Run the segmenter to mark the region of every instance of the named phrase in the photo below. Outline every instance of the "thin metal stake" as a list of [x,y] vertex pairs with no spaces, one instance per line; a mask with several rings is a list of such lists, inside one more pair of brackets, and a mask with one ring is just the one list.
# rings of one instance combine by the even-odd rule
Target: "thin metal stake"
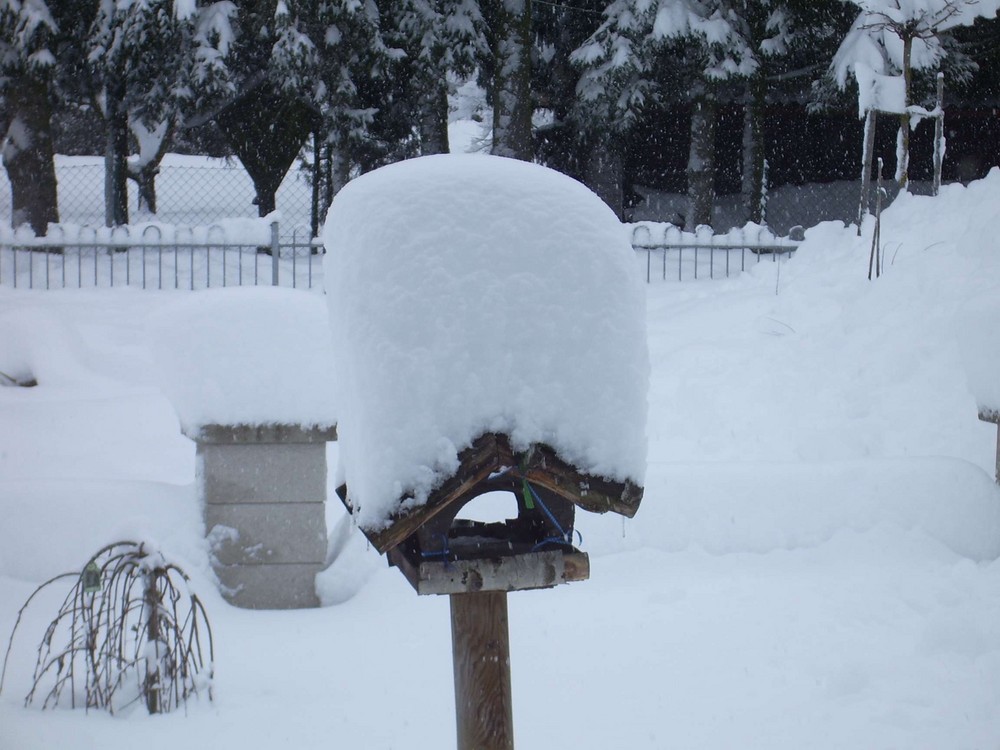
[[272,286],[279,286],[279,256],[280,250],[278,228],[278,222],[272,222],[270,226],[271,230],[271,243],[272,265]]

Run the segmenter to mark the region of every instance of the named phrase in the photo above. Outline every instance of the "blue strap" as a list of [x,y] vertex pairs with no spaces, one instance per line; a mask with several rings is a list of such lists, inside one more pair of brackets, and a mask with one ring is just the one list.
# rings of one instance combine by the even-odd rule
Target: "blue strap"
[[[522,477],[523,484],[530,492],[534,500],[543,511],[552,524],[556,527],[561,537],[551,537],[543,540],[534,546],[532,552],[544,545],[552,543],[568,545],[572,545],[572,534],[565,531],[543,501],[532,485],[526,479]],[[583,540],[582,535],[578,530],[574,530],[581,545]]]
[[450,564],[449,558],[452,554],[449,546],[447,534],[440,534],[440,536],[443,541],[443,549],[439,551],[421,551],[421,556],[424,558],[434,558],[438,557],[442,558],[446,569]]

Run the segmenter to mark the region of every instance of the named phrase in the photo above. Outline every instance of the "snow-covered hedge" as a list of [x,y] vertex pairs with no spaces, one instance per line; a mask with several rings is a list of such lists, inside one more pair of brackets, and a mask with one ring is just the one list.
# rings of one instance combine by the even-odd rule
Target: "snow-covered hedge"
[[637,274],[628,233],[608,207],[580,183],[546,168],[512,160],[474,155],[445,155],[421,158],[379,169],[351,182],[334,200],[325,227],[327,289],[334,341],[341,479],[346,481],[362,528],[380,528],[404,495],[415,505],[425,501],[429,492],[458,468],[458,453],[484,432],[508,433],[517,449],[544,442],[584,472],[642,482],[645,465],[645,430],[648,371],[643,284]]

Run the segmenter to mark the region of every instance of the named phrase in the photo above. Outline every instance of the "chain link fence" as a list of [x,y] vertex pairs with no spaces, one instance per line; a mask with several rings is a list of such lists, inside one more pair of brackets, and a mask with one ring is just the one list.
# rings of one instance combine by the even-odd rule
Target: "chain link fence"
[[[825,221],[857,222],[861,192],[861,180],[779,186],[768,191],[764,222],[772,232],[784,237],[796,226],[809,228]],[[628,218],[633,222],[651,221],[672,223],[683,227],[688,204],[686,195],[659,192],[640,187],[635,190],[641,199],[631,210]],[[712,226],[716,232],[727,232],[745,224],[741,195],[717,195],[714,204]],[[889,205],[900,192],[894,180],[884,180],[883,185],[885,192],[883,208]],[[932,195],[931,181],[910,181],[910,192],[919,195]]]
[[[155,216],[139,209],[136,185],[129,180],[130,223],[153,221],[177,225],[208,225],[225,218],[254,217],[258,215],[252,181],[238,160],[168,154],[164,159],[156,180],[157,212]],[[832,182],[782,186],[769,190],[765,222],[775,234],[785,235],[795,226],[811,227],[825,220],[856,221],[860,194],[860,181]],[[56,162],[60,223],[98,226],[104,225],[104,159],[98,156],[58,156]],[[312,199],[311,173],[297,162],[292,166],[277,192],[276,203],[280,213],[283,239],[311,232]],[[683,225],[687,204],[687,196],[635,187],[642,200],[628,211],[627,220],[634,222],[644,221],[667,222]],[[716,198],[712,224],[716,232],[726,232],[745,223],[739,195],[720,195]],[[4,169],[0,168],[0,221],[9,226],[11,215],[10,186]],[[930,194],[931,184],[913,181],[910,189],[917,194]],[[885,206],[896,196],[896,186],[888,180]]]
[[[258,217],[252,180],[238,160],[168,154],[163,161],[156,179],[157,209],[155,216],[139,208],[136,186],[132,179],[128,182],[130,223],[153,221],[178,225],[208,225],[225,218]],[[104,159],[98,156],[56,156],[56,169],[60,223],[99,226],[104,226]],[[309,172],[295,163],[277,191],[276,204],[280,213],[283,237],[310,231],[312,215],[312,189]],[[11,218],[11,193],[6,171],[0,168],[0,221],[9,226]]]

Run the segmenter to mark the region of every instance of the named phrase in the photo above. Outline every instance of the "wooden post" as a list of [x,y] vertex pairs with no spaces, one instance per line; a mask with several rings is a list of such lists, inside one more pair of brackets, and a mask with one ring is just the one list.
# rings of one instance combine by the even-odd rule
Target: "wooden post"
[[149,715],[160,713],[160,686],[162,679],[160,672],[161,634],[160,621],[161,598],[157,590],[156,580],[158,571],[162,573],[162,569],[154,569],[145,573],[143,577],[144,585],[144,605],[147,618],[146,627],[146,643],[152,655],[147,652],[146,661],[146,674],[143,686],[143,691]]
[[450,595],[458,750],[513,750],[512,698],[510,673],[507,592],[476,592]]
[[900,125],[897,146],[897,171],[896,176],[900,190],[909,192],[910,119],[911,115],[908,110],[912,102],[912,72],[911,61],[914,36],[908,34],[903,37],[902,68],[902,73],[904,81],[904,111],[900,116]]
[[944,74],[940,72],[937,75],[937,90],[936,107],[938,111],[935,123],[933,162],[934,169],[932,195],[939,195],[942,179],[942,172],[944,153],[944,119],[943,100]]
[[862,172],[861,191],[857,223],[857,234],[861,237],[861,230],[864,217],[868,214],[871,202],[871,183],[872,161],[874,149],[877,114],[874,109],[869,109],[866,114],[864,129],[864,133],[862,157]]

